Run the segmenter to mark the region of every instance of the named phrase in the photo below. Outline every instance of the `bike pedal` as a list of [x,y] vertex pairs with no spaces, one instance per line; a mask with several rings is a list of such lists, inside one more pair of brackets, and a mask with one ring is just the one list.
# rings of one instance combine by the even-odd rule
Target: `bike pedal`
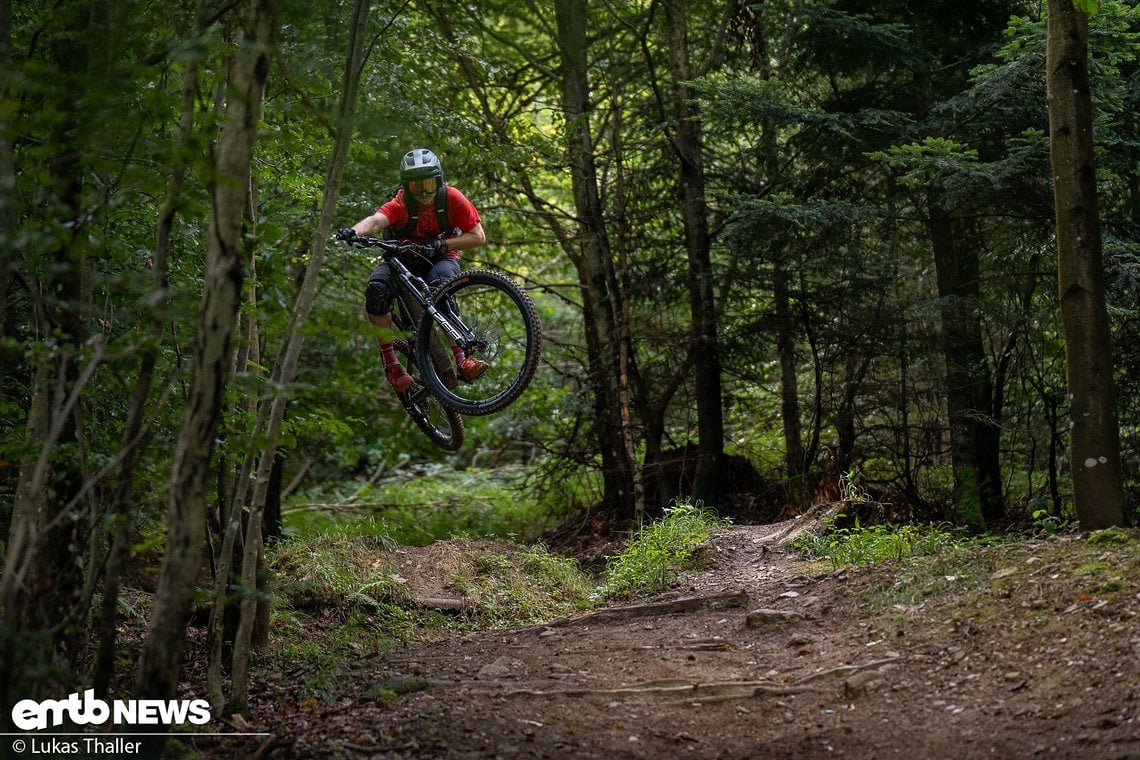
[[408,400],[415,405],[431,394],[429,390],[426,386],[416,382],[409,390],[405,392]]

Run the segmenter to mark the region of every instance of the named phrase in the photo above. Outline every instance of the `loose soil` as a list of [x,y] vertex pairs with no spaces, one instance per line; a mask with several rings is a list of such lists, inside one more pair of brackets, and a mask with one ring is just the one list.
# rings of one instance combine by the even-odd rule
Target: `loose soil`
[[[735,526],[716,534],[710,564],[685,576],[665,595],[531,627],[467,634],[437,641],[409,641],[398,652],[363,658],[335,702],[289,713],[255,709],[245,730],[270,730],[275,736],[242,748],[245,757],[271,758],[825,758],[1140,758],[1140,535],[1118,532],[989,546],[937,558],[838,569],[811,567],[789,550],[788,543],[804,525],[792,521],[776,525]],[[432,581],[427,548],[407,551],[408,575],[422,580],[421,596],[446,602],[446,583]]]

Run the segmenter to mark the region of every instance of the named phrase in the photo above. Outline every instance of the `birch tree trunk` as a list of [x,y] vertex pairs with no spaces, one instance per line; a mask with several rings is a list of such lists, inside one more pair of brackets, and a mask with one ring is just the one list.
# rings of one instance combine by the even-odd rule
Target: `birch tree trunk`
[[176,693],[183,654],[184,633],[195,594],[205,541],[206,498],[210,475],[210,461],[223,397],[230,375],[233,336],[242,291],[246,254],[242,239],[242,223],[253,150],[276,24],[277,6],[275,0],[252,0],[244,8],[248,15],[240,47],[231,63],[225,121],[218,150],[207,240],[207,262],[194,349],[190,391],[174,455],[166,548],[158,590],[140,662],[134,693],[141,698],[172,698]]
[[1076,512],[1082,530],[1126,525],[1110,333],[1106,305],[1092,128],[1093,114],[1088,68],[1088,17],[1074,8],[1073,0],[1048,0],[1047,80],[1051,162],[1053,174],[1058,256],[1058,281],[1065,345],[1067,382],[1069,393],[1071,444],[1070,463]]
[[[309,316],[316,296],[319,276],[351,141],[367,36],[369,3],[365,0],[356,0],[349,50],[346,60],[341,97],[338,112],[336,137],[325,182],[321,212],[312,245],[312,252],[293,310],[284,348],[275,364],[271,385],[279,390],[268,404],[263,403],[259,411],[255,438],[264,438],[266,444],[259,456],[249,514],[246,522],[241,581],[242,588],[251,589],[257,587],[257,575],[262,558],[262,521],[288,395],[281,390],[292,384],[303,342],[302,328]],[[257,599],[247,594],[242,597],[240,618],[235,639],[231,674],[232,692],[229,705],[230,712],[244,713],[247,706],[249,678],[249,655],[257,614]]]

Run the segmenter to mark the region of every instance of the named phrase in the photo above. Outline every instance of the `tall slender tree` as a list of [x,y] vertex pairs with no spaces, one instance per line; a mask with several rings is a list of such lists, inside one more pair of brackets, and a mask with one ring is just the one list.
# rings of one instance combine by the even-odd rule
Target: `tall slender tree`
[[716,506],[723,485],[724,453],[724,433],[720,350],[717,327],[718,313],[714,286],[700,117],[689,84],[695,73],[690,62],[688,1],[684,0],[667,0],[664,4],[668,43],[669,68],[672,79],[671,97],[674,119],[670,143],[678,164],[678,195],[683,223],[688,266],[689,301],[692,320],[692,345],[694,381],[698,423],[698,458],[693,487],[694,497]]
[[[303,328],[313,307],[328,238],[348,156],[366,47],[369,4],[366,0],[356,0],[353,15],[335,124],[334,147],[329,159],[320,214],[311,246],[312,253],[307,263],[285,336],[285,343],[276,360],[272,375],[272,385],[279,390],[269,400],[261,402],[256,429],[257,435],[266,442],[259,455],[250,509],[246,521],[241,573],[242,589],[256,589],[262,543],[262,521],[288,396],[285,391],[294,381],[303,340]],[[231,669],[232,691],[229,708],[232,712],[243,713],[247,710],[251,640],[256,619],[257,598],[245,593],[240,605],[240,619],[235,638],[233,664]]]
[[207,241],[207,264],[195,343],[190,392],[174,456],[166,544],[161,576],[136,679],[135,692],[139,697],[168,698],[175,696],[183,655],[185,628],[190,615],[205,543],[206,504],[211,458],[223,395],[229,378],[233,340],[248,253],[242,238],[243,216],[249,185],[252,154],[277,26],[277,0],[251,0],[243,6],[243,33],[238,50],[231,62],[224,125],[217,154]]
[[1049,109],[1050,159],[1052,164],[1057,236],[1058,284],[1065,340],[1066,372],[1070,403],[1071,470],[1075,507],[1082,528],[1089,529],[1123,525],[1126,521],[1123,491],[1111,341],[1106,305],[1093,133],[1093,108],[1088,66],[1088,12],[1097,8],[1094,0],[1048,0],[1047,82]]
[[613,338],[620,337],[621,295],[614,286],[617,280],[613,272],[613,259],[599,195],[590,114],[586,26],[588,7],[586,0],[556,0],[555,9],[558,32],[558,47],[562,62],[561,94],[566,121],[567,148],[577,219],[577,233],[580,251],[576,263],[584,293],[583,301],[591,382],[595,406],[595,419],[602,458],[606,500],[615,506],[618,512],[630,517],[643,508],[636,500],[637,465],[627,444],[622,425],[629,417],[623,413],[621,388],[627,371],[620,360],[622,348]]

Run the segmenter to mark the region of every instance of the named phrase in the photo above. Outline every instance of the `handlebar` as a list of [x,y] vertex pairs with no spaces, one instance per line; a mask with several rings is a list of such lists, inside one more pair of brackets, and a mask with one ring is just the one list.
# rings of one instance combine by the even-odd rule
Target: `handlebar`
[[357,236],[345,241],[349,244],[358,247],[377,247],[389,251],[396,252],[416,249],[421,247],[417,244],[371,237]]
[[357,236],[344,241],[355,247],[366,248],[380,248],[388,255],[398,255],[408,253],[430,260],[430,252],[421,244],[404,241],[398,241],[372,237]]

